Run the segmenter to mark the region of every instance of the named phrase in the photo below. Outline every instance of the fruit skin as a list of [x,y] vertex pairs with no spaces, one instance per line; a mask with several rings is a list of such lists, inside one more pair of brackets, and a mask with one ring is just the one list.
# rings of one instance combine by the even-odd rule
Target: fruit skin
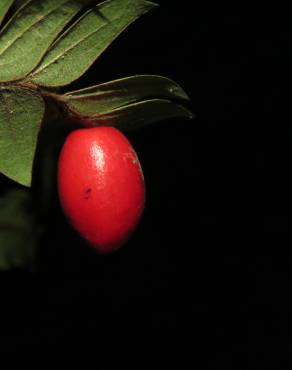
[[60,201],[65,214],[72,225],[86,241],[102,254],[109,253],[123,245],[128,239],[134,230],[140,219],[144,208],[145,196],[144,176],[138,158],[131,144],[120,131],[112,127],[101,126],[97,127],[77,129],[70,133],[66,139],[61,151],[58,163],[58,189]]

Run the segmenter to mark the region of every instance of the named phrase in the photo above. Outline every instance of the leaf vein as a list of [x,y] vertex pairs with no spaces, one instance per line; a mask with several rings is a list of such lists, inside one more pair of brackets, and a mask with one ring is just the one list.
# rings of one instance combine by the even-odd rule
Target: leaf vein
[[[68,48],[64,50],[53,59],[47,64],[42,67],[41,67],[35,71],[35,73],[31,74],[34,76],[38,74],[56,62],[67,54],[72,50],[82,43],[82,42],[86,40],[90,37],[99,32],[105,27],[107,26],[114,21],[121,19],[122,18],[121,16],[119,17],[113,18],[111,21],[105,24],[104,24],[94,31],[91,32],[87,35],[77,41],[69,47]],[[92,47],[90,50],[91,50],[94,48]]]
[[[46,17],[58,10],[61,7],[71,1],[72,0],[68,0],[66,1],[60,5],[60,4],[55,8],[50,10],[49,12],[44,14],[41,16],[39,16],[37,20],[27,28],[13,40],[12,39],[11,43],[7,44],[5,48],[0,51],[0,57],[11,47],[12,47],[15,42],[16,42],[21,38],[29,31],[39,23]],[[1,33],[0,35],[1,37]],[[2,65],[1,63],[0,65]]]

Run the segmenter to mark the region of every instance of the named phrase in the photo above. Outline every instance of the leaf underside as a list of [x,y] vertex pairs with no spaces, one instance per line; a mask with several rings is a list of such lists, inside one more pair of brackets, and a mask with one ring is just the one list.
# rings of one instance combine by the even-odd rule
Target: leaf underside
[[20,8],[13,16],[0,32],[0,82],[13,81],[22,79],[34,69],[40,62],[49,47],[65,26],[90,0],[31,0]]
[[65,86],[77,79],[83,74],[122,31],[140,16],[153,8],[156,5],[148,1],[138,0],[110,0],[99,4],[87,12],[72,25],[52,46],[40,64],[30,77],[31,81],[36,84],[49,87]]
[[37,139],[44,113],[44,103],[43,99],[39,93],[33,90],[17,87],[2,87],[0,90],[0,172],[17,182],[26,186],[30,186],[31,182],[33,161],[37,142]]

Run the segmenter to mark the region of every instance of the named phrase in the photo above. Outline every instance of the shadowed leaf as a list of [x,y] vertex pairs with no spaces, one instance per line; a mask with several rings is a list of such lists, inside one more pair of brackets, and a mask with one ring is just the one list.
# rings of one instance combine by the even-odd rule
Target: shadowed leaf
[[0,27],[1,25],[1,24],[7,12],[14,1],[15,0],[1,0],[0,5]]
[[[82,117],[85,126],[108,125],[118,127],[121,131],[126,131],[139,128],[146,125],[154,123],[158,121],[175,118],[183,118],[192,119],[194,116],[188,109],[179,104],[176,104],[169,100],[163,99],[154,99],[150,100],[147,100],[140,102],[127,105],[121,108],[115,109],[107,113],[98,114],[93,116]],[[79,114],[77,110],[75,114]]]
[[97,115],[108,112],[114,109],[120,108],[126,105],[148,99],[159,98],[185,101],[189,100],[189,98],[180,86],[168,78],[154,75],[137,75],[108,82],[77,91],[69,92],[62,97],[71,108],[86,116]]
[[14,11],[15,10],[16,10],[23,6],[23,5],[29,1],[31,0],[15,0],[13,4]]
[[164,77],[152,75],[137,75],[135,76],[127,77],[77,91],[69,92],[61,97],[63,101],[72,112],[82,117],[83,122],[89,122],[89,125],[102,123],[103,124],[113,125],[125,130],[138,127],[164,119],[175,118],[192,118],[192,113],[177,102],[188,102],[188,97],[181,87],[173,81]]
[[26,189],[17,189],[19,188],[11,190],[0,198],[0,270],[6,270],[14,268],[32,268],[35,259],[36,243],[36,232],[31,210],[31,200],[29,191]]

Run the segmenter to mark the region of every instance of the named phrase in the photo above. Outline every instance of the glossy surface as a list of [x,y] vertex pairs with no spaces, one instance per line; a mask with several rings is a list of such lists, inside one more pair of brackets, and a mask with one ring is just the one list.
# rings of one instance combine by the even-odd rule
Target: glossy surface
[[144,180],[139,161],[133,148],[125,136],[119,131],[112,127],[96,127],[76,130],[69,134],[60,153],[58,168],[58,187],[61,204],[66,215],[72,225],[89,244],[95,247],[98,252],[103,253],[111,252],[125,243],[135,228],[143,212],[145,195]]

